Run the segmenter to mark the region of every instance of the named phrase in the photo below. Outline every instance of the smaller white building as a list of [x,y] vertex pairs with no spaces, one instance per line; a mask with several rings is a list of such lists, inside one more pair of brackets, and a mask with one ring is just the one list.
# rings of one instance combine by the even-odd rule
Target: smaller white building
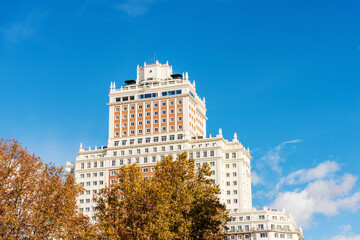
[[277,240],[283,239],[304,240],[302,229],[297,226],[293,218],[283,209],[282,210],[276,209],[271,209],[265,206],[261,211],[255,208],[248,210],[243,210],[238,213],[231,213],[231,220],[228,224],[229,229],[225,238],[227,240]]

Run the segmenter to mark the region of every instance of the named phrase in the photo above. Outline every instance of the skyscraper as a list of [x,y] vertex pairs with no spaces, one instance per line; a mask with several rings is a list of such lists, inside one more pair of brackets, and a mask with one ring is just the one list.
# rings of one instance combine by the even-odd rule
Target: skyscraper
[[169,155],[176,156],[185,151],[189,153],[189,157],[195,159],[198,166],[207,162],[211,168],[211,180],[219,185],[222,191],[219,197],[221,201],[225,203],[232,218],[227,238],[232,239],[275,239],[279,238],[302,239],[302,234],[291,217],[282,210],[273,210],[266,208],[258,210],[252,208],[251,184],[251,157],[249,151],[239,141],[235,132],[232,140],[224,139],[221,128],[216,136],[207,136],[206,129],[206,107],[205,98],[201,98],[197,95],[195,81],[189,80],[188,73],[182,74],[173,74],[173,69],[168,63],[160,64],[157,60],[155,63],[138,67],[136,80],[125,80],[125,86],[116,89],[115,82],[111,82],[109,97],[109,123],[108,142],[106,147],[96,147],[85,150],[81,144],[75,163],[67,163],[66,168],[86,190],[82,192],[78,200],[79,209],[94,220],[92,196],[102,188],[113,184],[116,180],[116,175],[118,168],[126,164],[137,163],[142,169],[143,177],[150,177],[154,172],[156,162]]

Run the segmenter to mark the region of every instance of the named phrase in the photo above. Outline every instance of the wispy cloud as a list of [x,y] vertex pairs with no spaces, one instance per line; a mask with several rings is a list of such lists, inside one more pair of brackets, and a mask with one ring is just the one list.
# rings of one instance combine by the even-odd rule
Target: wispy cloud
[[14,43],[19,41],[23,39],[31,38],[37,35],[38,31],[38,27],[39,23],[46,14],[46,12],[41,11],[37,11],[30,14],[24,19],[19,21],[15,21],[10,24],[1,30],[1,32],[6,42]]
[[332,240],[360,240],[360,234],[357,235],[353,233],[352,234],[351,227],[352,229],[351,225],[347,225],[343,227],[343,229],[342,233],[331,238],[329,239]]
[[338,163],[333,161],[326,161],[324,162],[319,164],[317,167],[309,169],[301,169],[294,172],[280,179],[279,183],[277,185],[277,189],[278,189],[283,185],[292,185],[305,183],[314,180],[318,179],[322,179],[326,177],[330,174],[335,172],[339,170],[340,168]]
[[285,158],[281,156],[281,152],[286,145],[291,144],[302,142],[302,140],[300,139],[294,139],[296,140],[286,141],[280,144],[274,148],[269,150],[261,159],[261,160],[267,164],[268,164],[271,169],[279,174],[282,172],[282,168],[280,167],[280,163],[285,161],[286,160]]
[[257,172],[252,171],[251,176],[251,181],[252,185],[256,185],[261,183],[262,181],[261,177],[256,173]]
[[324,162],[314,168],[306,170],[300,170],[290,174],[281,180],[284,185],[284,179],[290,179],[292,185],[293,184],[308,183],[303,189],[297,189],[293,191],[278,192],[272,206],[278,208],[284,208],[293,215],[298,224],[303,226],[308,227],[312,220],[314,214],[318,213],[328,216],[333,216],[338,214],[340,210],[350,210],[355,211],[360,208],[360,192],[351,193],[351,191],[355,185],[357,177],[350,174],[345,174],[341,176],[333,176],[329,175],[325,178],[324,174],[336,171],[339,169],[339,164],[332,162]]
[[134,17],[139,16],[145,14],[148,10],[150,5],[155,1],[151,0],[126,0],[121,3],[117,4],[114,5],[116,9],[120,10],[125,13],[129,15]]

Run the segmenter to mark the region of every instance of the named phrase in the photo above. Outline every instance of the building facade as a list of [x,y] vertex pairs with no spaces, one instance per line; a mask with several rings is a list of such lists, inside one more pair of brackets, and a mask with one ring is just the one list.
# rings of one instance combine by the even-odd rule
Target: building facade
[[115,83],[111,82],[109,97],[109,136],[107,146],[89,148],[85,150],[81,144],[75,163],[66,163],[66,170],[75,175],[76,181],[86,189],[78,198],[79,210],[94,220],[94,203],[91,198],[102,188],[109,186],[115,182],[117,170],[125,164],[137,163],[142,169],[143,177],[149,177],[154,174],[155,164],[165,156],[171,155],[175,157],[185,151],[188,152],[190,158],[195,158],[197,167],[207,162],[211,168],[211,180],[221,187],[220,200],[225,203],[232,219],[229,225],[228,239],[302,239],[301,229],[297,227],[292,218],[283,211],[276,211],[268,209],[258,210],[252,208],[251,183],[251,157],[249,151],[239,141],[235,132],[232,140],[224,139],[221,128],[216,136],[206,136],[206,107],[205,98],[201,98],[197,95],[195,81],[189,81],[188,73],[182,74],[173,74],[173,68],[167,63],[161,64],[157,61],[153,64],[137,67],[137,80],[127,80],[124,87],[116,88]]

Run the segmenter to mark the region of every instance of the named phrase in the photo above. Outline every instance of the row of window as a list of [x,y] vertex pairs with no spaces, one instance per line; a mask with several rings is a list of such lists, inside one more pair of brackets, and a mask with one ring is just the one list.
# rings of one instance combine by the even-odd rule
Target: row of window
[[[197,159],[201,157],[208,157],[208,151],[204,151],[202,152],[194,152],[196,153],[190,152],[189,154],[189,158],[195,158]],[[210,153],[210,157],[213,157],[214,155],[214,150],[211,150]]]
[[[237,172],[233,172],[232,175],[234,177],[238,176],[237,175]],[[226,177],[230,177],[230,173],[226,173]]]
[[[238,203],[238,199],[233,199],[233,203],[236,204]],[[227,199],[227,204],[231,204],[231,199]]]
[[[226,159],[229,159],[230,157],[230,153],[226,153],[225,156]],[[232,158],[236,158],[237,156],[236,157],[236,152],[234,152],[231,154]]]
[[[87,173],[86,176],[88,178],[92,177],[91,176],[91,174],[93,178],[94,177],[100,176],[100,177],[104,176],[104,172],[99,172],[99,174],[96,172],[94,173],[90,174],[92,173]],[[80,178],[85,178],[85,174],[80,174]],[[91,168],[91,165],[90,166]]]
[[[128,109],[128,107],[127,106],[123,106],[122,112],[123,111],[127,111]],[[148,110],[151,106],[151,104],[147,103],[145,106]],[[142,104],[138,104],[138,109],[143,109],[143,105]],[[130,110],[135,110],[135,105],[131,105],[133,106],[130,106]],[[174,105],[174,101],[169,101],[169,105],[172,106]],[[158,103],[154,103],[154,108],[156,108],[160,105]],[[183,104],[182,103],[182,100],[178,100],[177,103],[179,105]],[[118,107],[114,109],[116,110],[114,111],[118,112],[120,111],[120,107]],[[162,102],[161,106],[166,106],[166,102]]]
[[[151,133],[151,129],[150,128],[146,128],[146,133]],[[159,132],[159,128],[157,127],[155,127],[154,130],[154,132]],[[143,133],[143,129],[138,129],[138,133],[141,134]],[[130,134],[133,135],[135,134],[135,130],[130,130]],[[163,127],[161,128],[163,132],[165,132],[167,128],[168,127]],[[120,134],[121,133],[117,131],[116,133],[115,131],[115,136],[119,136]],[[178,125],[178,130],[182,130],[182,125]],[[175,130],[175,126],[170,126],[170,130]],[[127,135],[127,131],[123,131],[123,135]]]
[[[170,109],[169,112],[170,114],[174,114],[175,113],[175,109]],[[161,113],[162,115],[166,115],[167,113],[167,111],[166,110],[162,110]],[[144,114],[148,117],[152,116],[151,115],[151,112],[147,112]],[[154,111],[154,116],[158,116],[159,115],[159,111]],[[177,111],[178,113],[182,113],[182,108],[178,108]],[[138,117],[141,118],[143,117],[143,113],[138,113]],[[122,117],[123,119],[127,119],[127,114],[123,114]],[[135,118],[135,114],[130,114],[130,118]],[[119,120],[119,117],[118,119],[116,115],[115,120]],[[115,109],[118,111],[118,108]]]
[[[112,160],[111,162],[111,166],[115,166],[119,165],[121,166],[125,164],[127,164],[129,165],[133,163],[140,164],[145,163],[143,164],[150,163],[150,158],[151,160],[151,162],[155,163],[157,159],[157,157],[155,156],[150,157],[143,157],[141,162],[141,158],[130,159]],[[160,156],[161,160],[166,156]],[[180,147],[181,147],[181,145],[177,146]]]
[[[169,122],[175,122],[175,118],[174,117],[170,117],[172,118],[169,118]],[[162,123],[166,123],[167,122],[167,118],[162,118],[161,121]],[[150,120],[146,120],[145,123],[146,125],[150,125],[151,123],[151,121]],[[154,119],[154,124],[158,124],[159,123],[159,119]],[[138,121],[138,125],[141,126],[143,125],[143,121]],[[122,127],[127,127],[127,122],[124,122],[122,125]],[[182,116],[179,116],[178,119],[178,121],[182,121],[183,120]],[[119,128],[121,126],[118,124],[119,123],[115,124],[115,128]],[[135,122],[130,122],[130,126],[135,126]],[[142,113],[139,113],[139,117],[142,117]],[[124,118],[126,118],[126,115],[123,115]],[[147,113],[147,115],[150,115],[150,113]],[[134,118],[133,116],[130,118]],[[170,112],[173,111],[172,109]],[[130,114],[133,115],[135,114]]]
[[[99,185],[97,184],[102,185],[104,184],[104,181],[102,180],[98,181],[93,181],[92,184],[94,186]],[[86,186],[84,185],[88,186],[91,186],[91,181],[87,181],[89,182],[80,182],[80,186]]]
[[[131,145],[135,144],[135,143],[135,139],[138,144],[147,143],[152,143],[159,142],[160,139],[163,143],[164,142],[168,140],[171,141],[175,140],[176,136],[174,135],[170,135],[168,136],[162,136],[160,137],[156,136],[152,138],[152,142],[150,137],[146,138],[142,138],[134,139],[124,140],[121,141],[121,146],[122,145],[124,146],[128,144]],[[177,137],[178,140],[182,140],[183,138],[183,134],[178,134]],[[120,143],[120,141],[114,141],[114,146],[119,146]],[[140,149],[137,149],[138,153],[140,153]],[[146,150],[145,148],[145,152],[148,152]],[[128,153],[131,154],[133,153]]]
[[[148,93],[146,94],[142,94],[138,95],[138,99],[144,99],[158,97],[158,93]],[[165,91],[161,93],[161,96],[176,95],[183,93],[182,92],[182,90],[176,90],[172,91]],[[128,96],[124,97],[120,97],[116,98],[116,102],[127,101],[131,100],[135,100],[135,96]]]

